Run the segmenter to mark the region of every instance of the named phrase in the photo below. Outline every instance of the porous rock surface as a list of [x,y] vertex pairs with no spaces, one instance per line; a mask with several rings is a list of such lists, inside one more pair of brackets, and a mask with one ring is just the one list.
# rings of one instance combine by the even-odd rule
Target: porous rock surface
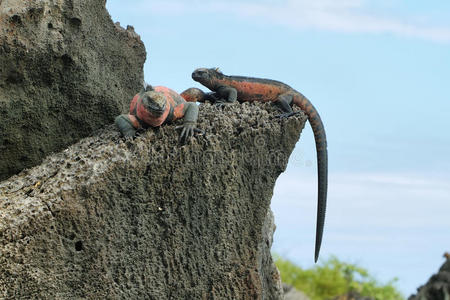
[[445,255],[446,259],[445,263],[441,267],[437,273],[431,276],[431,277],[426,284],[418,288],[416,294],[410,296],[407,300],[446,300],[450,299],[450,254],[446,253]]
[[146,55],[145,48],[139,37],[131,27],[124,29],[113,23],[106,9],[104,0],[0,0],[0,181],[25,168],[39,164],[47,154],[58,151],[84,137],[106,124],[111,123],[115,116],[124,110],[132,97],[141,88],[143,76],[143,65]]
[[56,154],[51,155],[39,166],[23,171],[0,184],[0,298],[83,299],[282,299],[283,295],[279,274],[273,263],[270,250],[274,228],[270,204],[275,181],[286,165],[306,119],[304,113],[286,120],[270,119],[277,112],[268,104],[235,103],[220,110],[208,104],[200,105],[199,128],[206,130],[206,136],[198,135],[185,145],[180,145],[177,140],[176,124],[148,130],[132,141],[123,141],[112,125]]

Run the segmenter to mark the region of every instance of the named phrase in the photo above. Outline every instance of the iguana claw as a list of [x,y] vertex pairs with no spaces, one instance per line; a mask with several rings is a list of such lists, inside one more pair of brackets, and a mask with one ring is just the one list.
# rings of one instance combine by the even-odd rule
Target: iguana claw
[[202,130],[197,128],[194,128],[194,133],[198,133],[202,135],[205,135],[206,134],[205,131]]
[[175,127],[176,131],[177,130],[181,129],[182,130],[180,134],[179,141],[180,142],[185,143],[190,137],[194,136],[195,133],[200,133],[205,136],[205,132],[195,127],[195,124],[185,123],[185,124]]
[[220,99],[222,100],[218,100],[213,103],[213,104],[216,108],[221,109],[225,108],[228,103],[224,100]]

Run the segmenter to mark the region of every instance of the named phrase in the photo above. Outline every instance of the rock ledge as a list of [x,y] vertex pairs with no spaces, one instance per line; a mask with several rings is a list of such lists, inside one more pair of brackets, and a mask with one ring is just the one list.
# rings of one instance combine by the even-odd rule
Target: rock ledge
[[285,167],[306,120],[303,114],[284,120],[269,119],[277,112],[268,104],[236,104],[219,111],[208,103],[200,106],[199,128],[206,129],[207,136],[198,136],[182,147],[177,141],[176,124],[148,130],[133,141],[122,141],[114,127],[110,126],[56,154],[49,156],[41,165],[23,172],[0,184],[0,297],[54,299],[78,298],[97,299],[107,298],[142,299],[282,299],[282,290],[278,272],[273,263],[270,252],[274,227],[270,204],[275,181]]

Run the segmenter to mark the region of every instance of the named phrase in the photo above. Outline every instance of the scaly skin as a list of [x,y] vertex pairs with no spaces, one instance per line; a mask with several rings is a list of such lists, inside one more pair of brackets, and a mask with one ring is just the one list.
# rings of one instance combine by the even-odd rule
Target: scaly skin
[[139,93],[135,95],[131,102],[130,107],[129,114],[117,116],[115,122],[124,137],[134,137],[137,129],[145,129],[149,127],[158,127],[165,123],[170,123],[180,118],[184,118],[184,124],[178,128],[182,129],[180,136],[180,140],[184,141],[196,132],[202,132],[195,127],[198,116],[198,108],[196,104],[187,102],[176,92],[164,86],[158,86],[154,87],[148,86]]
[[[235,101],[244,102],[272,102],[278,106],[283,112],[282,117],[288,117],[294,114],[291,107],[294,104],[306,113],[314,134],[316,146],[318,169],[318,202],[315,253],[315,263],[319,256],[323,233],[325,217],[327,196],[327,186],[328,160],[326,136],[324,126],[316,109],[306,97],[289,86],[281,82],[273,80],[239,76],[228,76],[223,74],[217,69],[199,68],[192,73],[192,78],[216,93],[216,95],[206,94],[210,98],[222,98],[222,101],[231,103]],[[197,94],[196,98],[201,98]]]
[[203,103],[208,101],[209,102],[216,102],[220,99],[217,98],[217,94],[213,92],[208,93],[204,93],[201,89],[195,88],[189,88],[181,93],[180,96],[184,98],[185,101],[190,102],[198,102]]

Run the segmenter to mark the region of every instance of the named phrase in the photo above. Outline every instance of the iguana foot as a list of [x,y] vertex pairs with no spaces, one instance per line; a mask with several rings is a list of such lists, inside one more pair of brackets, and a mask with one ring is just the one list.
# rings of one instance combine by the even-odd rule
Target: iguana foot
[[216,109],[221,109],[223,110],[227,105],[231,104],[230,102],[223,100],[218,100],[213,103],[214,107],[218,108]]
[[202,130],[197,128],[194,128],[194,133],[197,133],[203,135],[203,136],[206,135],[205,131]]
[[115,123],[117,127],[121,133],[123,137],[128,138],[128,137],[132,138],[134,137],[136,133],[136,129],[133,126],[127,115],[120,115],[115,118]]
[[134,133],[123,134],[122,139],[126,142],[131,142],[135,140],[137,138],[143,135],[145,131],[141,129],[138,129],[134,131]]
[[215,108],[220,109],[222,109],[227,105],[223,102],[217,102],[214,104]]
[[203,130],[196,128],[194,124],[184,124],[174,128],[177,130],[181,129],[182,130],[180,134],[179,141],[179,142],[184,143],[186,143],[190,138],[194,136],[195,133],[199,133],[203,135],[204,137],[205,133]]

